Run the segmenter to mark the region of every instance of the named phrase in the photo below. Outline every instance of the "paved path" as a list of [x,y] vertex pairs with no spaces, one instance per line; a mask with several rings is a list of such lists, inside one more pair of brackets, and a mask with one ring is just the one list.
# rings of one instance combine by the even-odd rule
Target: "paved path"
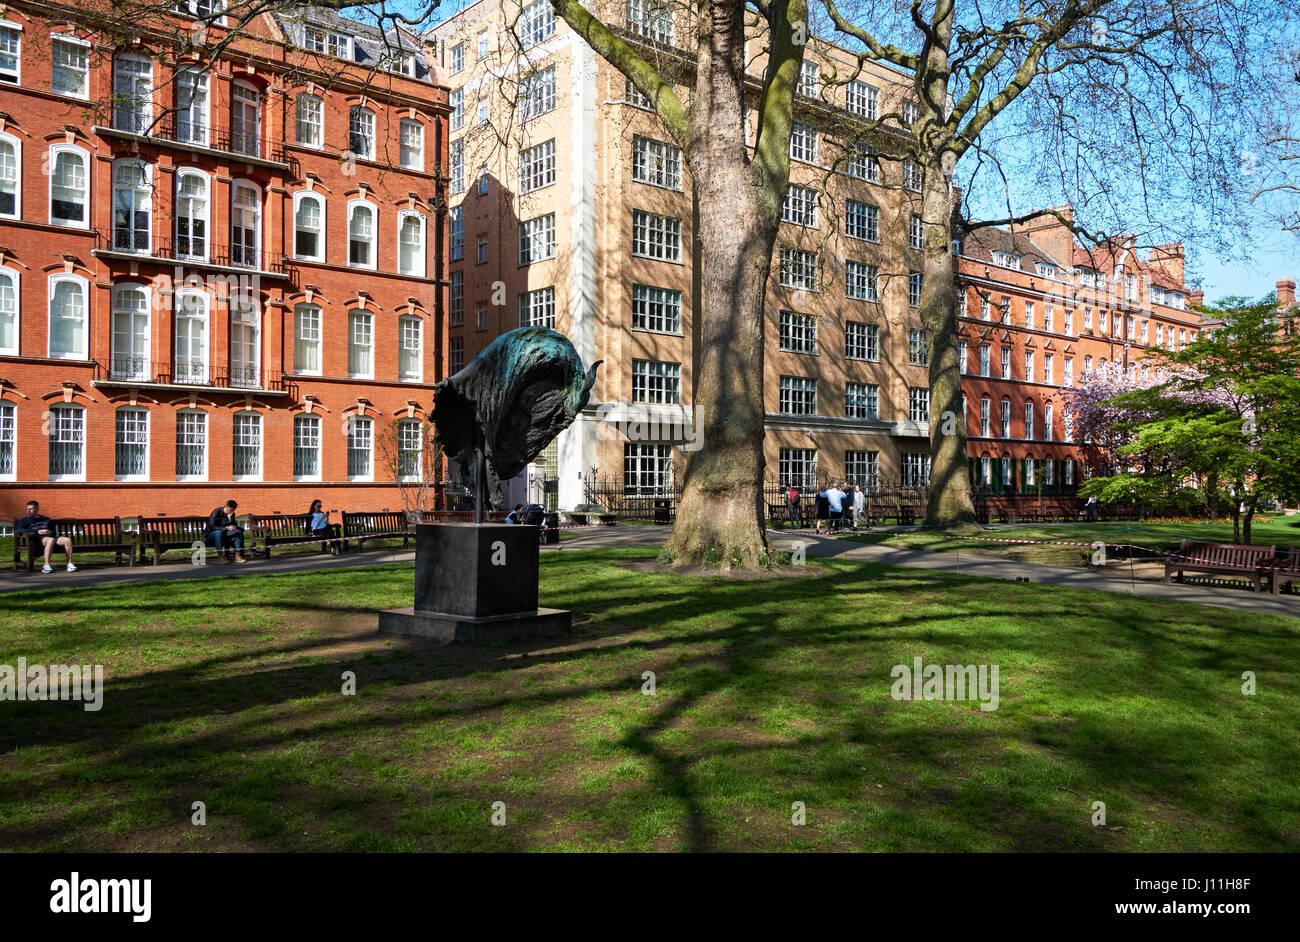
[[[1187,601],[1262,614],[1300,617],[1300,597],[1277,596],[1241,589],[1195,584],[1172,584],[1130,579],[1126,569],[1119,567],[1102,570],[1018,562],[968,553],[936,552],[865,544],[814,535],[807,531],[768,531],[774,548],[788,551],[796,541],[805,543],[807,555],[874,562],[904,567],[957,572],[975,577],[1013,581],[1026,577],[1030,582],[1136,595],[1145,598]],[[180,562],[153,566],[86,568],[70,575],[58,567],[53,574],[0,572],[0,593],[29,589],[90,586],[153,580],[193,579],[237,575],[268,574],[414,561],[414,550],[384,550],[335,556],[311,554],[275,556],[241,565],[213,562],[201,567]],[[576,549],[658,545],[669,532],[664,526],[620,525],[582,530],[561,545],[541,547],[543,553]]]

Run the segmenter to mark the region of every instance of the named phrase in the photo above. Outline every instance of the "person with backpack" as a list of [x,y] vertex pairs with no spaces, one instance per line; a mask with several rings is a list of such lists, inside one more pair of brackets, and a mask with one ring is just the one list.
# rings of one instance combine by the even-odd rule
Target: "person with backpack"
[[786,495],[788,514],[792,529],[802,525],[802,521],[800,515],[800,491],[796,484],[792,482],[788,484]]

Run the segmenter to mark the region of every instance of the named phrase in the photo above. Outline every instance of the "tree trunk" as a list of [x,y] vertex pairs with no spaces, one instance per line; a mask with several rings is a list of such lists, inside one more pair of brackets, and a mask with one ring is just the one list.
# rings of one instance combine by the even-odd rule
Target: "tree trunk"
[[764,305],[783,193],[788,179],[778,179],[749,161],[742,125],[743,57],[742,4],[711,3],[711,15],[702,27],[690,144],[684,153],[693,178],[698,208],[695,237],[699,246],[696,274],[700,284],[699,341],[693,400],[703,447],[687,455],[683,494],[673,531],[664,548],[664,557],[680,568],[717,562],[723,569],[761,567],[768,559],[763,503],[765,406],[763,397]]
[[1247,503],[1242,526],[1242,540],[1245,545],[1249,545],[1252,543],[1251,530],[1253,517],[1256,509],[1257,498],[1253,495]]
[[1241,544],[1241,526],[1240,501],[1234,496],[1232,508],[1232,514],[1234,534],[1234,544]]
[[951,212],[948,167],[956,163],[950,153],[924,170],[922,208],[925,254],[921,302],[923,324],[930,338],[931,352],[929,367],[931,472],[925,523],[939,525],[973,520],[975,516],[966,458],[966,430],[962,407],[962,393],[958,354],[957,323],[954,305]]

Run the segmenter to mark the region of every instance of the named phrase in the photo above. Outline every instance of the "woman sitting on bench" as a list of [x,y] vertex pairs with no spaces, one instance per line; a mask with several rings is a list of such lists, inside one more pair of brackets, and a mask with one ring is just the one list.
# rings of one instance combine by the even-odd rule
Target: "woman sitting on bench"
[[341,525],[330,523],[328,512],[323,511],[323,504],[320,498],[312,501],[308,513],[310,518],[308,526],[310,534],[314,537],[326,541],[322,545],[322,551],[327,551],[334,555],[338,555],[341,550],[341,545],[338,541],[341,536]]

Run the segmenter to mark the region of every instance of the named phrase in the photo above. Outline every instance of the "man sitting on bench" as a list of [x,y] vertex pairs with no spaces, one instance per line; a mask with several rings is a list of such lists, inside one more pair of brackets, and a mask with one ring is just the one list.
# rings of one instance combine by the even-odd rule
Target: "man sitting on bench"
[[211,539],[218,554],[224,554],[229,558],[229,551],[233,547],[236,562],[241,563],[248,562],[242,552],[244,530],[239,525],[235,514],[237,502],[229,499],[223,506],[215,508],[211,513],[204,528],[205,539]]
[[72,563],[73,551],[71,538],[57,535],[50,518],[39,513],[39,505],[37,501],[29,501],[26,506],[26,515],[15,522],[15,540],[26,538],[33,547],[43,546],[44,560],[42,572],[46,574],[52,573],[51,558],[52,550],[56,544],[64,550],[67,558],[66,572],[77,572],[77,567]]

